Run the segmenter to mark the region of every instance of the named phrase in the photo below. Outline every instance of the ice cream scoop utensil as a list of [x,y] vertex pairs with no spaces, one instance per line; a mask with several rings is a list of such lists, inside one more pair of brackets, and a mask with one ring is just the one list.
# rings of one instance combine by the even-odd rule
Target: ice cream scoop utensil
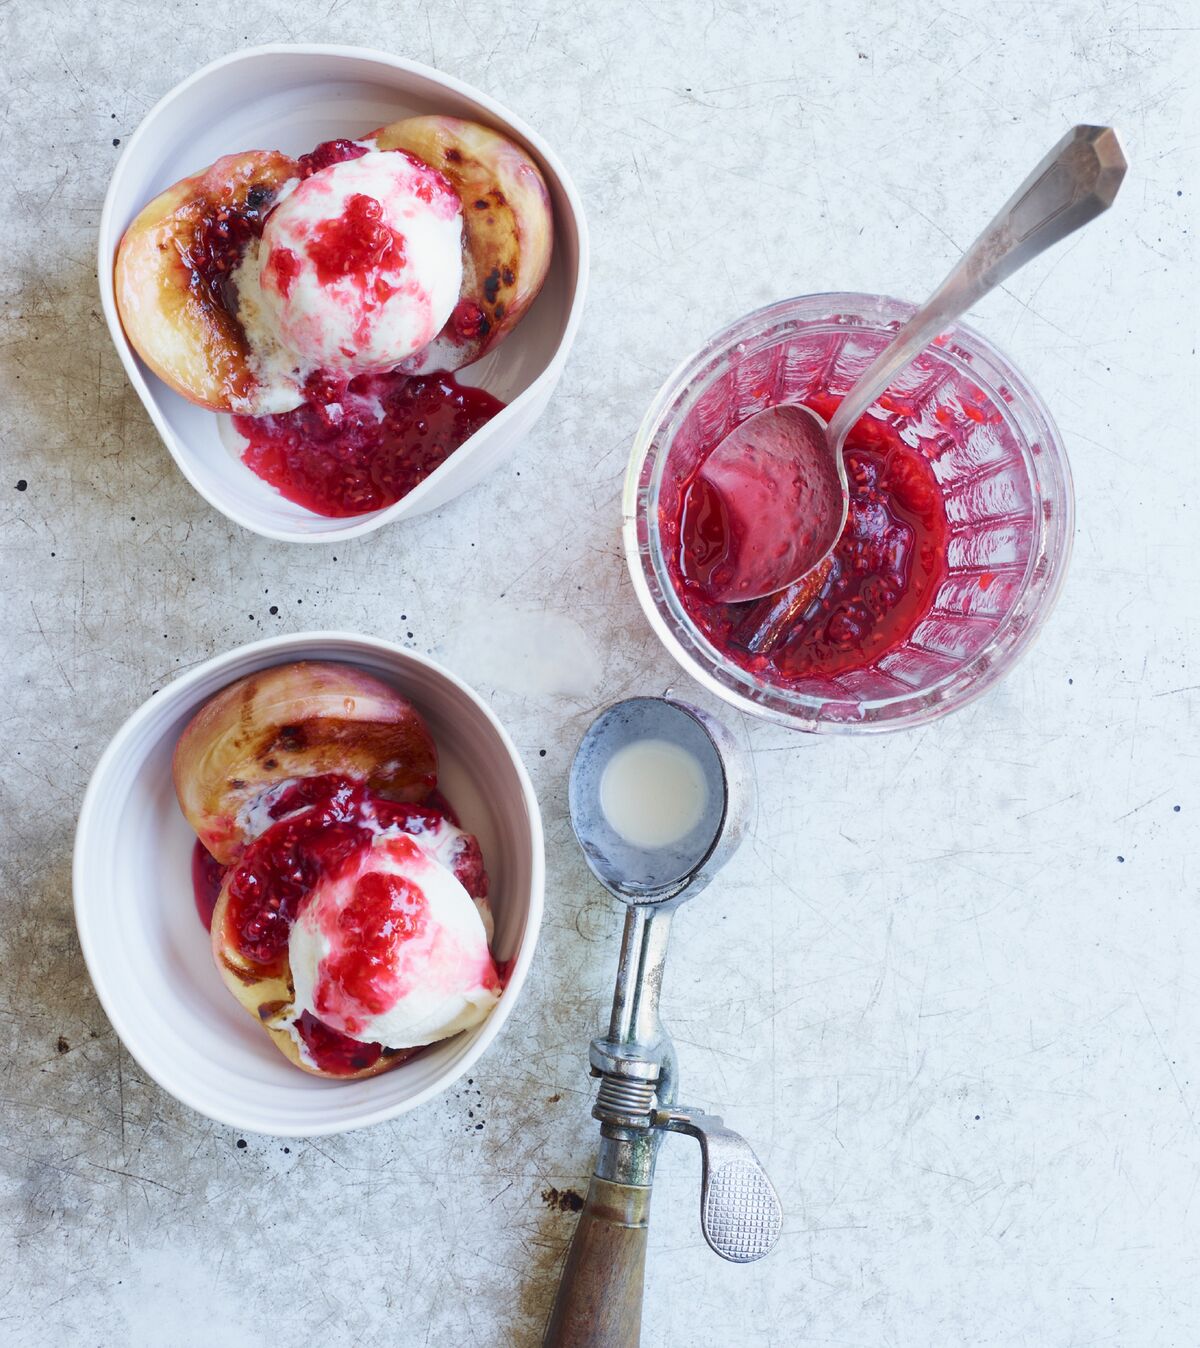
[[[571,822],[590,868],[607,890],[628,905],[608,1033],[591,1041],[591,1072],[601,1080],[592,1115],[600,1122],[601,1142],[588,1193],[568,1254],[544,1341],[548,1348],[626,1348],[639,1342],[649,1206],[657,1148],[665,1131],[687,1133],[700,1141],[702,1159],[701,1230],[712,1249],[726,1259],[745,1263],[768,1253],[778,1237],[783,1219],[778,1197],[748,1143],[715,1117],[676,1104],[676,1063],[673,1045],[658,1013],[670,926],[675,910],[707,885],[740,844],[753,803],[752,779],[742,752],[722,726],[692,706],[665,698],[632,698],[605,709],[586,733],[570,769]],[[669,741],[696,758],[708,789],[702,817],[686,836],[663,848],[639,848],[620,836],[600,805],[602,775],[616,753],[639,740]]]

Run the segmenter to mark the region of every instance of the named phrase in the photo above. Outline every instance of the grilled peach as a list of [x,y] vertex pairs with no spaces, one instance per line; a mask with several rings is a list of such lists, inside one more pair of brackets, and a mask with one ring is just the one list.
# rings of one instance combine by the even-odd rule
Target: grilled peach
[[400,367],[411,374],[456,370],[477,360],[510,333],[539,293],[549,266],[553,237],[553,217],[546,183],[532,158],[512,140],[482,125],[452,117],[431,115],[397,121],[372,134],[377,149],[403,149],[445,175],[462,200],[464,225],[464,273],[459,302],[444,329],[431,344]]
[[320,662],[299,662],[252,673],[218,693],[191,720],[177,744],[173,764],[174,784],[183,813],[210,854],[223,864],[232,864],[265,823],[254,814],[267,790],[290,780],[334,773],[367,784],[370,789],[399,802],[423,800],[437,784],[437,756],[434,742],[415,708],[389,685],[348,665]]
[[[224,875],[211,924],[212,953],[221,977],[240,1005],[267,1031],[275,1045],[295,1064],[316,1074],[338,1078],[372,1075],[407,1060],[414,1049],[389,1049],[376,1042],[361,1042],[297,1008],[292,956],[293,926],[312,902],[315,887],[325,883],[336,889],[363,863],[381,829],[408,833],[413,847],[452,872],[475,904],[487,934],[491,929],[487,876],[477,840],[452,824],[439,805],[399,805],[333,778],[292,784],[277,801],[279,815]],[[379,955],[376,947],[364,962],[368,968]]]
[[200,173],[181,180],[152,200],[129,225],[118,249],[115,267],[116,302],[125,333],[141,358],[168,385],[189,400],[216,411],[255,412],[257,386],[246,336],[236,316],[236,298],[228,294],[230,278],[284,183],[301,173],[296,161],[276,151],[251,151],[223,157]]

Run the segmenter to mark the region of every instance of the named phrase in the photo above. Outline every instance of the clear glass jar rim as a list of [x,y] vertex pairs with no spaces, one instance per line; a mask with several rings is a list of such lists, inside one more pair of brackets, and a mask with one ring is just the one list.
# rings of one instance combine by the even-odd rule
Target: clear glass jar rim
[[[623,490],[623,534],[627,561],[637,598],[656,635],[685,670],[716,695],[751,714],[807,731],[842,733],[878,732],[922,723],[965,705],[994,684],[1022,655],[1057,600],[1067,568],[1073,532],[1074,501],[1071,474],[1061,438],[1047,408],[1013,364],[992,342],[964,323],[950,327],[937,355],[968,374],[1005,418],[1021,447],[1033,494],[1035,539],[1017,598],[988,643],[973,657],[932,685],[880,699],[837,699],[809,694],[760,681],[712,647],[686,615],[667,576],[646,503],[656,503],[670,443],[659,444],[669,414],[675,420],[670,435],[720,372],[721,361],[741,342],[766,335],[792,321],[799,327],[829,324],[885,331],[909,317],[917,306],[891,297],[847,292],[827,292],[780,300],[743,316],[719,331],[680,363],[660,387],[637,432]],[[652,546],[644,546],[638,536],[643,522]],[[645,483],[647,459],[657,454]]]

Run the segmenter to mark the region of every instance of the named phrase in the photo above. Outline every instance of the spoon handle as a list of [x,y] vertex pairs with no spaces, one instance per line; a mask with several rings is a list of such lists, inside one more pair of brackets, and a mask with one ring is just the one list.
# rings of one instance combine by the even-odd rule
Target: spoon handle
[[1043,159],[966,252],[932,296],[899,330],[894,338],[858,379],[829,422],[829,443],[836,452],[853,424],[916,356],[980,298],[1037,255],[1099,215],[1113,203],[1127,165],[1113,128],[1082,125],[1074,127]]

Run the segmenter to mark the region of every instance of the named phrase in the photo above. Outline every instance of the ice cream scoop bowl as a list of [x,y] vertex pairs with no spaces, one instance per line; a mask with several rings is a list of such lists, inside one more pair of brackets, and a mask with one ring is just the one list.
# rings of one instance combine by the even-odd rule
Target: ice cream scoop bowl
[[[754,798],[752,779],[740,749],[723,726],[694,707],[671,699],[642,697],[619,702],[602,712],[585,735],[571,768],[569,795],[572,824],[591,870],[610,893],[628,905],[609,1027],[590,1047],[591,1072],[601,1080],[592,1115],[600,1122],[601,1145],[544,1340],[552,1348],[615,1348],[638,1344],[650,1197],[657,1150],[664,1132],[684,1132],[699,1139],[702,1155],[701,1226],[713,1251],[734,1262],[749,1262],[765,1255],[777,1240],[783,1220],[778,1198],[749,1145],[718,1118],[676,1104],[677,1072],[673,1045],[658,1012],[670,927],[676,908],[705,888],[734,853],[745,831]],[[658,847],[639,846],[617,832],[602,803],[604,775],[618,753],[637,743],[668,743],[695,758],[707,792],[698,820],[679,837]]]

